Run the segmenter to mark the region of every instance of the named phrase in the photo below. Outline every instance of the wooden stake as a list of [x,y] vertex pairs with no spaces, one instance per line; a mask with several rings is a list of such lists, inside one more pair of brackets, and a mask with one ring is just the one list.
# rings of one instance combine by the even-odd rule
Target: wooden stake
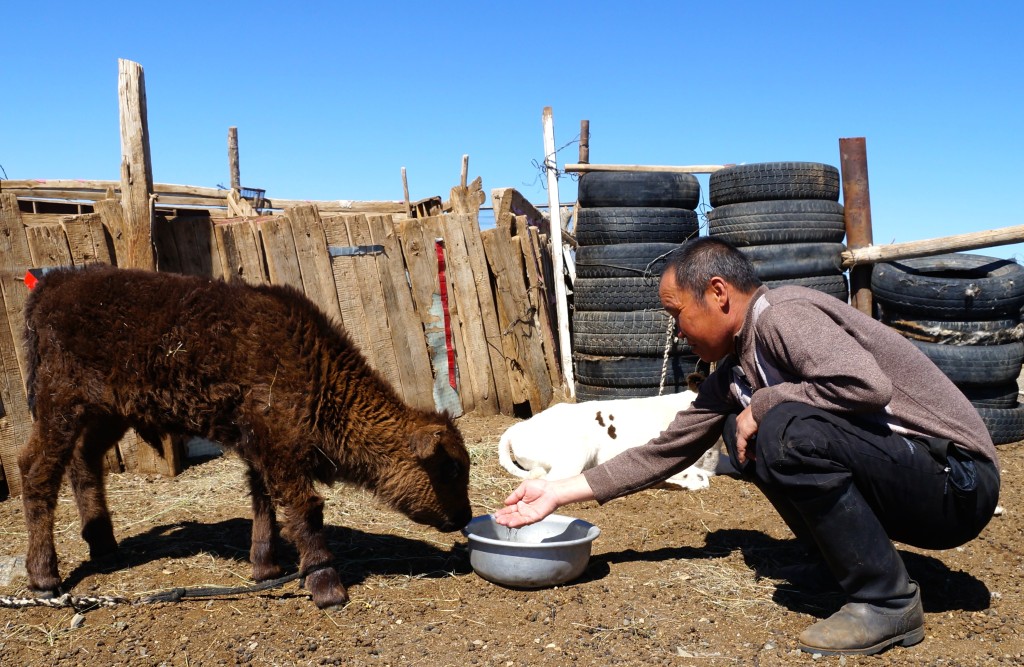
[[125,248],[128,256],[118,258],[118,266],[154,270],[156,266],[152,237],[153,233],[153,180],[149,140],[144,77],[142,67],[137,63],[119,58],[119,96],[121,143],[121,203],[124,215]]
[[401,171],[403,187],[405,208],[407,216],[412,218],[412,208],[410,200],[406,169],[406,168],[402,166]]
[[231,189],[240,194],[240,182],[239,153],[238,146],[237,127],[229,127],[228,134],[228,152],[230,176]]
[[579,149],[579,163],[584,164],[589,164],[589,120],[581,120],[581,125]]
[[575,387],[571,356],[571,346],[566,292],[563,271],[563,253],[561,219],[558,194],[557,169],[557,157],[553,125],[553,113],[551,107],[544,107],[542,114],[545,158],[544,164],[547,175],[549,198],[550,242],[557,317],[558,322],[559,346],[562,374],[567,394],[572,399],[575,395]]
[[461,173],[460,184],[462,188],[466,188],[468,183],[468,169],[469,157],[467,153],[462,156],[462,164]]

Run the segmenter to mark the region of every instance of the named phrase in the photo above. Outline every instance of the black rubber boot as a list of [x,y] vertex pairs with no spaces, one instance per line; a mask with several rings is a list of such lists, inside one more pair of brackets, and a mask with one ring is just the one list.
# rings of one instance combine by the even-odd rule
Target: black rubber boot
[[851,484],[845,490],[817,499],[792,503],[800,512],[832,572],[850,601],[830,617],[812,626],[799,635],[799,645],[802,651],[827,655],[838,654],[875,654],[895,645],[912,646],[924,638],[924,617],[917,583],[910,580],[902,560],[878,519],[855,486]]

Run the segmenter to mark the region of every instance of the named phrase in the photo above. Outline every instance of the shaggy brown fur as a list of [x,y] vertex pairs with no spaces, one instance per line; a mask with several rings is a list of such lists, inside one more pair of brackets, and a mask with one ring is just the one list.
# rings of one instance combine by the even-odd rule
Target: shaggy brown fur
[[28,385],[30,406],[36,419],[29,442],[19,457],[29,543],[26,564],[32,589],[50,594],[60,583],[53,537],[54,507],[66,468],[92,558],[113,551],[117,546],[105,497],[102,463],[104,454],[132,426],[152,445],[165,432],[199,435],[231,447],[247,464],[253,511],[251,557],[255,580],[281,576],[274,545],[278,531],[274,503],[284,509],[283,533],[296,544],[313,599],[320,608],[344,603],[348,596],[333,566],[323,532],[323,502],[313,483],[345,480],[369,489],[414,520],[450,532],[466,524],[472,516],[468,493],[469,458],[458,430],[447,415],[406,407],[384,379],[371,369],[346,334],[297,291],[286,287],[252,287],[177,275],[103,267],[49,272],[32,293],[26,306],[26,337],[30,354]]

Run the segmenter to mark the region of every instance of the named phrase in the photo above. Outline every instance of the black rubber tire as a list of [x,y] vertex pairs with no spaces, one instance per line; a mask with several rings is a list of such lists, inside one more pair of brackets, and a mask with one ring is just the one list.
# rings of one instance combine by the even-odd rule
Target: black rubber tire
[[[669,327],[674,325],[672,318],[661,309],[640,311],[607,312],[595,311],[576,311],[573,315],[573,352],[591,355],[603,355],[660,356],[664,354]],[[689,346],[673,334],[670,343],[670,354],[691,354]]]
[[659,280],[668,255],[681,246],[671,243],[623,243],[612,245],[590,245],[577,248],[575,259],[576,273],[578,278],[650,277],[655,280]]
[[843,273],[841,253],[847,248],[842,244],[836,243],[791,243],[787,244],[747,246],[738,248],[753,264],[759,278],[763,280],[773,280],[791,278],[802,278],[814,276],[838,275]]
[[886,311],[880,307],[880,320],[898,331],[905,337],[926,342],[956,345],[981,345],[1002,344],[1024,340],[1024,324],[1015,319],[967,321],[922,320]]
[[973,385],[963,384],[957,386],[961,391],[975,407],[983,407],[1005,409],[1013,408],[1018,404],[1019,390],[1017,383],[1013,382],[990,385]]
[[576,240],[580,246],[625,243],[680,243],[699,234],[699,223],[696,211],[678,208],[653,208],[625,207],[587,208],[581,207],[578,212],[575,233]]
[[844,207],[837,202],[828,200],[779,200],[775,201],[758,201],[721,206],[708,212],[708,234],[725,240],[738,247],[787,243],[841,243],[845,236]]
[[838,201],[840,180],[838,169],[830,165],[810,162],[771,162],[740,165],[725,168],[712,173],[709,180],[709,198],[713,207],[747,202],[792,199],[816,199]]
[[1015,382],[1021,371],[1022,361],[1024,361],[1024,343],[1016,342],[1002,345],[960,346],[937,344],[911,340],[940,370],[956,384],[979,384],[994,385],[1004,383]]
[[788,285],[798,285],[819,291],[835,297],[844,302],[849,302],[849,290],[846,276],[842,274],[819,276],[773,280],[764,280],[763,284],[772,289]]
[[658,293],[658,278],[577,278],[573,285],[574,303],[576,311],[616,311],[657,310],[662,308]]
[[[580,383],[593,386],[628,387],[659,386],[664,361],[661,357],[601,356],[575,355],[575,377]],[[694,355],[681,355],[669,358],[665,379],[665,386],[686,386],[686,377],[699,369],[701,361]]]
[[881,309],[922,316],[922,319],[949,320],[989,320],[1020,317],[1021,307],[1024,303],[1024,268],[1010,260],[964,253],[955,253],[876,264],[872,272],[872,292]]
[[589,172],[582,175],[579,181],[577,197],[580,207],[668,207],[694,210],[699,202],[700,184],[693,174],[669,172]]
[[1020,442],[1024,439],[1024,404],[1008,409],[984,408],[976,408],[985,424],[993,441],[997,445]]
[[[608,387],[594,386],[579,383],[575,385],[577,403],[589,401],[649,397],[659,395],[659,387],[655,386],[641,387]],[[688,386],[671,387],[666,384],[662,392],[663,394],[678,393],[686,390]]]

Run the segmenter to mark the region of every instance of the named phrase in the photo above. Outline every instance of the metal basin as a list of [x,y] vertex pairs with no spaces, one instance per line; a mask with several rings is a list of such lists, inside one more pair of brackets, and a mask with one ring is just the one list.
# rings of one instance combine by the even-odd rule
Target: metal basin
[[592,541],[600,535],[600,528],[588,522],[563,515],[553,514],[538,522],[515,530],[496,524],[493,514],[475,517],[461,532],[468,538],[470,562],[475,572],[486,580],[506,586],[520,588],[539,588],[563,583],[576,578],[586,569],[590,557]]

